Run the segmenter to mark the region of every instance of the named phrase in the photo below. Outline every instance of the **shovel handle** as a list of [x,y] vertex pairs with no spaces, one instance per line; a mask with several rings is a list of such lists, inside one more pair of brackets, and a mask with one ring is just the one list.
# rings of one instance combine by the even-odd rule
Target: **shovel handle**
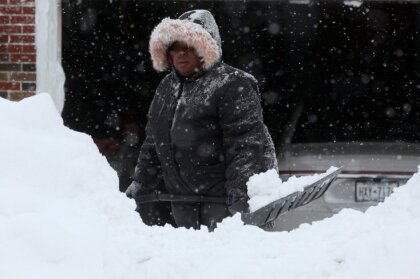
[[164,201],[169,202],[185,202],[196,203],[200,202],[219,203],[226,203],[227,198],[225,197],[200,196],[186,195],[163,194],[161,193],[151,193],[153,194],[140,195],[136,196],[135,199],[137,203],[144,203]]

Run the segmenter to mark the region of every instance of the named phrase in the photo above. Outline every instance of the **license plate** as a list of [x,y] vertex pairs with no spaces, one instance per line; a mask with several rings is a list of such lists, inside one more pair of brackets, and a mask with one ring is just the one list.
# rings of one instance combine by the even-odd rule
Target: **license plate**
[[372,181],[361,181],[356,183],[356,202],[366,202],[370,201],[375,202],[381,202],[392,193],[394,188],[398,187],[398,182],[384,181],[378,181],[380,182]]

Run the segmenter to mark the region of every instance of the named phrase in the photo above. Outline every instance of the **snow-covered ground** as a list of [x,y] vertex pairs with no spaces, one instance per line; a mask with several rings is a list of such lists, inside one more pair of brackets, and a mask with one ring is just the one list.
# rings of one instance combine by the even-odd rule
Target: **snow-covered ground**
[[416,174],[406,185],[399,188],[382,204],[363,213],[352,210],[345,210],[332,218],[309,225],[303,225],[294,231],[269,233],[252,226],[243,226],[238,215],[228,219],[214,232],[143,226],[134,210],[135,204],[118,191],[117,177],[88,136],[65,128],[48,94],[41,94],[14,104],[0,98],[0,225],[0,279],[40,279],[153,278],[335,278],[420,278],[420,175]]

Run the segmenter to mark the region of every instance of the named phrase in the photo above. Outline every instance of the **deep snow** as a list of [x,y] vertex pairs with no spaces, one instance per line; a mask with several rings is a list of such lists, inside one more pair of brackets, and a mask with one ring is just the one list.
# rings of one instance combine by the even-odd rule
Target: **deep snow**
[[49,95],[43,94],[15,103],[0,98],[0,197],[0,279],[67,278],[88,279],[101,278],[268,278],[420,278],[420,175],[416,174],[406,185],[399,188],[382,204],[363,213],[352,210],[345,210],[333,217],[310,225],[303,225],[294,231],[269,233],[252,226],[243,226],[238,216],[228,219],[214,232],[143,226],[134,210],[135,204],[118,191],[117,176],[97,150],[89,136],[72,131],[64,127]]

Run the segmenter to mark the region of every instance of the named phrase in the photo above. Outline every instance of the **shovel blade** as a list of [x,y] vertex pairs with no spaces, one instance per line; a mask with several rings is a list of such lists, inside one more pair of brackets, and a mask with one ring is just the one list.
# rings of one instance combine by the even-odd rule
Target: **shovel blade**
[[282,215],[287,213],[299,207],[307,204],[321,197],[325,193],[341,171],[342,167],[335,171],[311,184],[304,187],[304,191],[300,192],[296,192],[270,203],[254,212],[250,212],[249,209],[245,211],[236,210],[236,212],[241,212],[242,221],[246,224],[253,225],[263,228],[268,226],[272,226],[273,222]]

